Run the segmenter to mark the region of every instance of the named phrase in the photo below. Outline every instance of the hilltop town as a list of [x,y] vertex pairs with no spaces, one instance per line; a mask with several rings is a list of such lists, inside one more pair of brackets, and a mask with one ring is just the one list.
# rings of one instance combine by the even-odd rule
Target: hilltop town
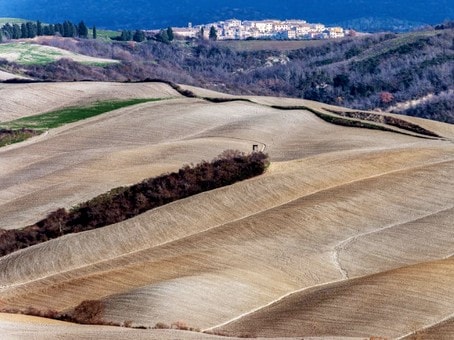
[[320,23],[315,24],[309,23],[304,20],[263,20],[257,21],[249,20],[243,21],[235,19],[229,19],[229,20],[193,26],[190,22],[188,27],[172,27],[174,34],[181,37],[190,38],[203,37],[207,39],[210,37],[210,31],[215,30],[217,40],[232,40],[255,39],[323,39],[342,38],[348,33],[341,27],[327,27]]

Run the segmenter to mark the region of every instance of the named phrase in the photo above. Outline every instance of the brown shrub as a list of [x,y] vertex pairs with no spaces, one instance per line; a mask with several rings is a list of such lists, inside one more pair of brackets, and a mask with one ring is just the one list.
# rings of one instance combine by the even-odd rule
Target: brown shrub
[[102,319],[104,314],[104,306],[102,302],[98,300],[86,300],[82,302],[69,314],[73,321],[78,323],[85,324],[105,324]]
[[392,93],[385,91],[379,93],[379,97],[380,101],[384,104],[387,104],[393,101],[394,99],[394,95]]
[[6,308],[0,309],[1,314],[2,313],[15,314],[19,314],[33,316],[53,319],[60,320],[64,319],[64,316],[57,311],[52,309],[40,309],[33,307],[28,307],[24,309],[8,308]]
[[154,329],[169,329],[172,327],[162,322],[158,322],[153,328]]
[[171,324],[171,328],[173,329],[182,330],[189,330],[189,326],[183,321],[176,321]]
[[133,321],[131,320],[125,320],[122,325],[123,327],[130,328],[132,327]]

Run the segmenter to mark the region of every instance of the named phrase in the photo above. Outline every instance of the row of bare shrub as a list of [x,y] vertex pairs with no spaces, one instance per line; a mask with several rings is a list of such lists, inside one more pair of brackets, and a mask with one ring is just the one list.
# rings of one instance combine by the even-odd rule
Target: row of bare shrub
[[67,312],[59,312],[53,309],[41,309],[33,307],[24,308],[24,309],[9,308],[1,309],[0,312],[14,314],[20,314],[45,318],[82,324],[88,324],[121,326],[121,324],[103,321],[104,310],[105,308],[103,303],[98,300],[85,300],[73,309]]
[[416,124],[414,124],[405,120],[385,115],[368,112],[364,112],[356,111],[357,112],[330,110],[326,110],[335,114],[350,118],[355,118],[389,125],[397,127],[401,129],[432,137],[441,137],[434,133]]
[[228,150],[210,162],[204,161],[194,166],[186,166],[175,172],[144,180],[143,182],[127,187],[116,188],[89,201],[83,203],[69,211],[62,208],[51,213],[44,219],[34,224],[18,230],[0,230],[0,256],[5,255],[20,249],[68,234],[104,227],[133,217],[146,211],[183,198],[224,186],[262,174],[266,169],[268,162],[267,154],[257,152],[247,155],[238,151]]
[[[69,322],[80,324],[95,325],[113,326],[138,329],[145,329],[164,330],[169,329],[185,331],[201,332],[200,328],[190,326],[185,322],[180,320],[168,324],[161,322],[157,323],[152,327],[141,325],[134,325],[133,320],[127,320],[121,323],[106,321],[104,318],[105,307],[103,302],[99,300],[84,300],[77,306],[67,312],[60,312],[50,309],[45,310],[32,307],[21,309],[0,309],[0,312],[14,314],[20,314],[40,317]],[[232,335],[220,330],[208,330],[202,332],[207,334],[228,337]],[[239,334],[235,334],[236,338],[256,338],[255,335],[248,333],[243,333]],[[377,336],[371,336],[368,340],[387,340],[388,338]],[[414,334],[418,335],[419,331]]]
[[156,323],[154,327],[149,327],[141,325],[137,325],[131,320],[126,320],[120,323],[116,322],[106,321],[104,317],[105,311],[105,306],[103,302],[99,300],[84,300],[77,307],[65,312],[59,312],[53,309],[41,309],[33,307],[30,307],[22,309],[10,308],[0,309],[0,312],[12,314],[19,314],[39,317],[74,323],[90,325],[96,325],[113,326],[140,329],[169,329],[190,331],[197,332],[201,332],[200,328],[192,327],[185,322],[180,320],[168,324],[161,322]]

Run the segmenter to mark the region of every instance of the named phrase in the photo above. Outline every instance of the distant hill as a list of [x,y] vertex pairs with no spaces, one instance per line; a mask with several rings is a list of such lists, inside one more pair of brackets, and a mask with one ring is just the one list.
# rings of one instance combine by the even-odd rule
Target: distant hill
[[[372,27],[377,26],[375,21],[383,22],[383,18],[418,23],[432,24],[441,22],[446,19],[454,19],[454,4],[448,0],[399,0],[395,1],[339,0],[308,0],[304,1],[290,0],[284,2],[265,0],[260,2],[239,0],[222,0],[218,1],[204,0],[180,0],[173,2],[152,2],[145,0],[136,0],[133,5],[126,5],[120,0],[102,0],[98,1],[80,0],[50,0],[37,2],[30,0],[14,0],[0,5],[0,16],[11,16],[50,22],[59,22],[65,19],[75,21],[83,19],[91,25],[95,24],[99,27],[115,29],[126,28],[159,28],[169,26],[186,26],[188,22],[199,23],[205,23],[229,18],[248,19],[281,18],[301,18],[313,22],[320,22],[329,24],[363,18],[372,18]],[[379,28],[386,29],[386,25]]]
[[178,41],[166,44],[151,40],[135,45],[97,41],[90,39],[72,40],[59,38],[47,39],[46,44],[94,57],[110,58],[122,61],[102,68],[61,60],[57,62],[30,66],[4,63],[0,65],[3,70],[12,73],[18,68],[27,70],[22,72],[31,78],[60,81],[87,80],[136,81],[147,79],[163,79],[177,83],[194,85],[234,94],[270,95],[303,98],[331,104],[337,104],[356,109],[379,109],[447,122],[454,123],[454,86],[452,74],[454,55],[453,43],[454,29],[432,30],[400,34],[386,33],[347,38],[339,40],[311,41],[243,41],[195,42],[189,43]]
[[26,43],[22,42],[18,43],[6,43],[0,45],[0,58],[3,58],[8,61],[23,65],[34,65],[50,63],[64,58],[84,64],[93,65],[106,65],[110,63],[116,63],[119,61],[105,58],[96,58],[89,56],[74,53],[67,50],[50,46],[41,45],[40,42],[45,44],[45,39],[36,40],[36,43]]
[[15,23],[19,23],[26,22],[26,20],[17,18],[0,18],[0,25],[2,25],[8,23],[12,24]]

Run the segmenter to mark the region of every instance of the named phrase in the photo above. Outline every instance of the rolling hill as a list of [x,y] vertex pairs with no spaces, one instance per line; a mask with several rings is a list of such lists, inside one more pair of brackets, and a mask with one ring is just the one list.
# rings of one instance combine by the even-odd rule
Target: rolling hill
[[[270,338],[333,337],[368,338],[373,336],[410,338],[418,332],[438,339],[452,335],[454,230],[454,129],[452,125],[416,118],[351,110],[299,99],[229,95],[188,86],[179,87],[192,92],[194,97],[185,97],[166,84],[58,83],[54,84],[2,84],[0,90],[7,102],[0,110],[4,120],[47,111],[49,107],[78,105],[113,95],[167,99],[128,107],[55,129],[27,141],[0,149],[0,220],[2,229],[19,228],[38,220],[57,207],[69,207],[111,189],[213,157],[226,149],[251,150],[254,143],[270,155],[272,164],[264,175],[165,205],[128,220],[96,230],[68,235],[0,257],[0,310],[31,308],[71,313],[83,300],[95,300],[102,305],[102,321],[144,327],[180,322],[209,333],[234,337],[255,336]],[[171,330],[139,330],[58,324],[34,324],[8,314],[0,314],[0,327],[13,339],[34,332],[43,338],[49,334],[127,338],[217,338],[213,335]],[[37,99],[29,112],[13,95]]]
[[82,64],[103,65],[119,62],[116,60],[101,58],[97,58],[75,53],[51,46],[46,46],[39,44],[27,42],[20,42],[18,43],[10,43],[0,44],[0,57],[5,59],[10,62],[14,62],[20,65],[34,65],[45,64],[65,58]]

